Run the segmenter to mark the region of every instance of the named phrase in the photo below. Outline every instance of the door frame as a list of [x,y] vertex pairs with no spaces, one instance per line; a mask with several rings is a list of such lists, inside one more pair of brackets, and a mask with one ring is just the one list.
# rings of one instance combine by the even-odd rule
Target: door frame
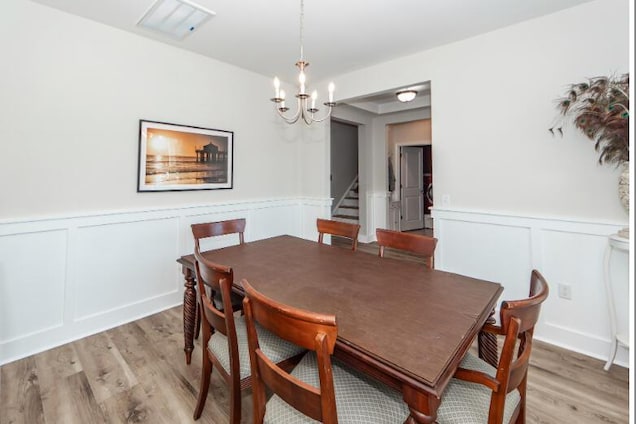
[[[407,231],[421,229],[425,228],[424,215],[424,207],[425,187],[423,186],[424,174],[424,145],[404,145],[399,147],[400,153],[400,165],[398,174],[400,182],[399,192],[400,204],[400,216],[399,227],[400,231]],[[407,177],[403,177],[403,164],[409,165],[402,157],[407,155],[407,149],[419,149],[419,158],[415,158],[419,162],[418,166],[421,173],[417,174],[418,186],[420,189],[418,194],[419,200],[418,209],[422,212],[418,214],[420,217],[419,222],[407,221],[406,218],[409,214],[407,209],[405,209],[406,187],[402,186],[403,179]],[[419,228],[406,228],[410,222],[412,225],[419,225]],[[403,198],[403,193],[405,197]]]
[[[433,142],[426,140],[425,141],[409,142],[400,142],[394,145],[394,154],[393,167],[396,179],[396,184],[394,188],[394,191],[389,200],[392,203],[400,203],[400,169],[401,165],[400,158],[400,153],[401,147],[416,147],[433,146]],[[398,230],[400,230],[400,218],[398,215]],[[432,165],[433,163],[433,157],[432,159]],[[388,212],[391,214],[391,211]],[[432,173],[433,176],[433,170]]]

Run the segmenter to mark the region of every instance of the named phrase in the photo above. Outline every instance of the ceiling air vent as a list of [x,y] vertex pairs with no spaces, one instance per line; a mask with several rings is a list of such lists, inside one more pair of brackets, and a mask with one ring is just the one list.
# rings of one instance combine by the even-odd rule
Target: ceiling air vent
[[207,9],[188,0],[156,0],[136,25],[162,33],[176,39],[180,40],[198,28],[216,13]]

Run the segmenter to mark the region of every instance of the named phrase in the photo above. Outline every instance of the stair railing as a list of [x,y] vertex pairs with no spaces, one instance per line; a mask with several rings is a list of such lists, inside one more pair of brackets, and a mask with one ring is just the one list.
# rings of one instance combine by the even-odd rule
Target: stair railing
[[354,179],[347,189],[342,195],[340,199],[335,205],[336,205],[332,210],[331,214],[332,216],[336,214],[336,212],[341,206],[345,199],[349,193],[353,188],[355,186],[358,184],[358,175],[356,175]]

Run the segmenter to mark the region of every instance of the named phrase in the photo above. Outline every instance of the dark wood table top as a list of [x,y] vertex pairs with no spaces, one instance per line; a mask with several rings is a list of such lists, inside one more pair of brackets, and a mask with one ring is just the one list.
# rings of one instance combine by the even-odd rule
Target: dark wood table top
[[[428,269],[422,264],[378,257],[367,253],[351,251],[289,236],[280,236],[203,253],[209,260],[232,267],[234,271],[234,289],[241,291],[241,279],[247,279],[258,290],[278,301],[312,311],[336,315],[339,333],[336,351],[343,349],[377,362],[379,366],[405,376],[416,384],[439,397],[468,347],[495,305],[502,291],[502,285],[446,272]],[[185,255],[178,261],[186,266],[193,266],[193,255]]]

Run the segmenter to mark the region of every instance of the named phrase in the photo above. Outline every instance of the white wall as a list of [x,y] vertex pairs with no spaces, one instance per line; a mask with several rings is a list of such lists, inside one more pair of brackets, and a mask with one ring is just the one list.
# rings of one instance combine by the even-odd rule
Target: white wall
[[[353,98],[418,81],[431,81],[432,103],[435,205],[440,208],[443,194],[450,194],[451,207],[596,219],[628,220],[616,197],[617,170],[598,165],[592,143],[567,125],[564,138],[552,138],[547,129],[557,114],[554,104],[569,83],[581,81],[586,77],[629,71],[629,43],[628,2],[624,0],[599,0],[438,48],[426,51],[333,78],[342,98]],[[384,178],[374,178],[374,190],[384,190]]]
[[[193,250],[188,224],[243,216],[248,218],[247,239],[258,239],[285,233],[316,240],[315,218],[331,213],[327,190],[323,198],[314,197],[301,175],[327,163],[323,155],[306,166],[300,162],[312,148],[326,149],[316,132],[302,135],[300,126],[287,126],[274,112],[269,100],[271,83],[268,78],[25,0],[5,0],[0,15],[0,313],[0,364],[182,303],[183,281],[175,258]],[[147,193],[136,193],[138,158],[138,126],[140,118],[234,131],[234,185],[232,190]]]
[[[525,294],[530,268],[538,267],[552,286],[551,297],[545,306],[537,337],[600,358],[606,358],[610,338],[603,284],[603,255],[607,245],[607,235],[628,224],[628,219],[617,198],[617,181],[619,170],[597,164],[598,157],[591,142],[566,124],[564,138],[553,138],[547,130],[556,116],[555,102],[570,83],[582,81],[585,77],[627,72],[629,68],[629,29],[628,2],[624,0],[597,0],[586,4],[438,48],[425,51],[333,78],[343,99],[355,98],[420,81],[431,81],[431,98],[435,231],[440,241],[436,254],[437,267],[499,282],[506,287],[505,296]],[[385,169],[386,157],[383,128],[374,129],[365,171],[370,175],[368,189],[371,199],[382,199],[386,189]],[[573,287],[573,300],[559,300],[557,288],[560,283]],[[374,218],[367,225],[369,231],[382,221]],[[627,363],[625,351],[616,360]],[[449,195],[450,204],[443,204],[443,195]]]
[[[268,99],[271,93],[271,84],[268,78],[179,49],[28,1],[5,0],[0,15],[0,117],[0,131],[0,219],[78,212],[148,208],[252,198],[298,195],[296,160],[300,154],[297,135],[288,136]],[[234,131],[234,188],[230,190],[161,193],[137,193],[138,119],[145,119]]]

